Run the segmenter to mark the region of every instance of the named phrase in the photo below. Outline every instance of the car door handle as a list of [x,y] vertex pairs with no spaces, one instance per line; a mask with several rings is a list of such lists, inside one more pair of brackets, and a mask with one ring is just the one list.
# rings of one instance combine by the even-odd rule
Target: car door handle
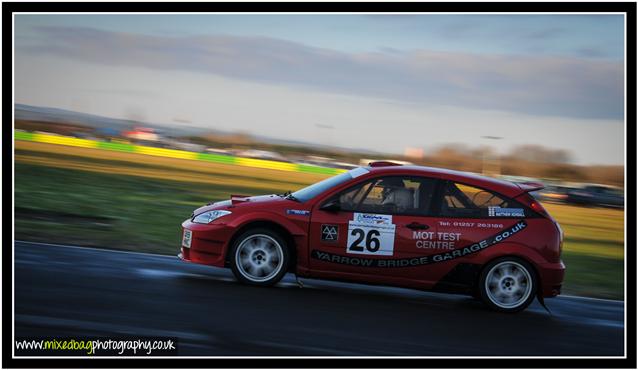
[[411,229],[416,229],[425,230],[429,228],[429,226],[427,225],[416,222],[413,222],[405,226]]

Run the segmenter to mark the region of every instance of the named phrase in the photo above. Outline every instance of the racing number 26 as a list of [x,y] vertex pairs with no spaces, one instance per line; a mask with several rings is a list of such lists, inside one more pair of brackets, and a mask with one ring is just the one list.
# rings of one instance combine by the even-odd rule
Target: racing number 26
[[349,250],[357,252],[364,252],[364,247],[360,244],[365,238],[365,247],[368,251],[373,253],[379,250],[380,246],[380,242],[377,237],[381,234],[378,230],[373,229],[368,231],[367,236],[363,229],[359,228],[351,229],[351,235],[355,236],[357,237],[349,247]]

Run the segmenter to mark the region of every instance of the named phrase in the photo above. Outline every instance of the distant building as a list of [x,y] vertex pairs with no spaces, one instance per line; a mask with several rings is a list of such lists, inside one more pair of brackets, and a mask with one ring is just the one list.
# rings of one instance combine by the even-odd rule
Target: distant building
[[226,149],[210,148],[206,148],[205,151],[209,153],[225,155],[230,155],[232,154],[230,150]]
[[159,135],[155,133],[154,129],[150,128],[142,127],[135,127],[130,131],[123,131],[122,136],[130,140],[137,141],[150,141],[155,142],[160,140]]
[[313,156],[312,155],[308,156],[302,157],[296,160],[295,163],[304,164],[314,165],[319,166],[329,166],[334,162],[333,158],[318,156]]
[[424,156],[424,150],[421,148],[410,147],[406,147],[404,151],[404,156],[410,158],[418,159],[422,159]]
[[169,141],[165,140],[164,143],[171,147],[175,149],[186,151],[195,152],[202,152],[207,148],[203,145],[199,144],[180,141],[174,140]]
[[282,161],[287,162],[288,160],[280,154],[275,152],[263,150],[251,149],[246,150],[242,150],[235,153],[236,156],[250,158],[264,159],[269,160]]

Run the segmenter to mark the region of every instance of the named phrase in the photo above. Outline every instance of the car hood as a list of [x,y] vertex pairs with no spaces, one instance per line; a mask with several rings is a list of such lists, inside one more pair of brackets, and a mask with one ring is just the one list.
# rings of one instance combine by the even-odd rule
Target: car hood
[[231,199],[222,201],[214,202],[196,209],[193,213],[196,215],[207,211],[233,208],[237,207],[238,208],[252,207],[259,206],[260,208],[268,206],[274,203],[288,202],[298,204],[298,203],[284,198],[275,194],[269,194],[271,195],[247,196],[231,195]]

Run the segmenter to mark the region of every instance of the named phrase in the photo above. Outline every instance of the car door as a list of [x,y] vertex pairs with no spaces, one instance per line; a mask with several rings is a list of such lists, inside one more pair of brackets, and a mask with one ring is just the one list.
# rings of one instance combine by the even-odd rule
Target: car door
[[[320,203],[312,213],[310,230],[311,250],[310,266],[312,270],[331,271],[361,275],[390,276],[398,278],[423,279],[427,261],[427,255],[431,254],[430,243],[437,233],[437,219],[429,215],[431,203],[437,180],[416,176],[398,176],[380,176],[355,185],[339,193]],[[323,206],[339,204],[336,209],[322,209]]]

